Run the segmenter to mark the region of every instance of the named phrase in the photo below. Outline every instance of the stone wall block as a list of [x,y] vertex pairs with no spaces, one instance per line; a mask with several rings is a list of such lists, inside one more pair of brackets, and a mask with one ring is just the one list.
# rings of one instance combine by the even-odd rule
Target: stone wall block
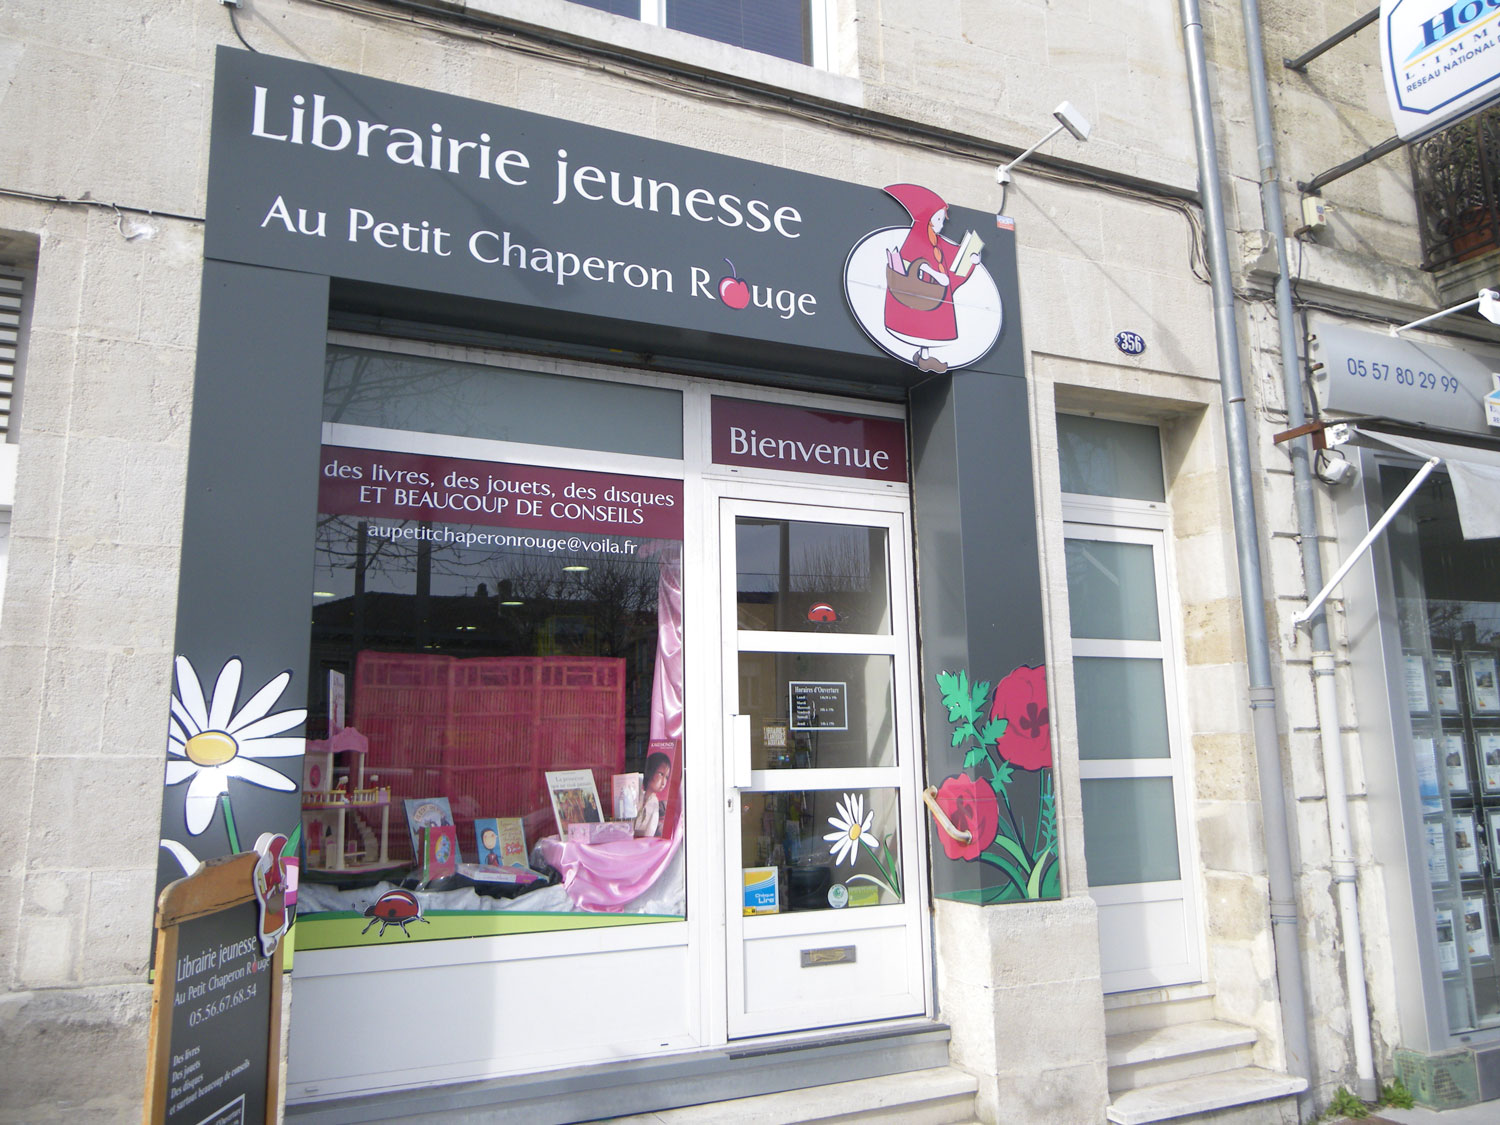
[[24,913],[19,923],[19,949],[16,965],[16,980],[23,987],[55,987],[77,982],[75,951],[78,927],[76,917],[69,916],[53,917]]
[[66,534],[75,542],[84,536],[97,537],[116,543],[121,537],[122,456],[126,448],[125,442],[98,440],[71,440],[69,444],[61,487],[54,495],[55,502],[66,514]]
[[1262,828],[1257,803],[1199,800],[1195,808],[1200,862],[1206,871],[1235,872],[1262,875],[1265,869]]
[[90,648],[131,647],[158,650],[169,645],[174,623],[177,580],[175,552],[142,546],[99,543],[79,546],[64,556],[59,571],[54,640]]
[[[1204,871],[1204,886],[1207,899],[1209,937],[1225,943],[1242,943],[1252,941],[1265,932],[1269,911],[1266,883],[1262,877],[1241,871]],[[1260,828],[1257,817],[1255,827],[1256,838],[1260,839]]]
[[1323,763],[1321,737],[1316,729],[1299,729],[1291,732],[1287,737],[1289,753],[1283,778],[1290,784],[1290,791],[1297,799],[1322,799],[1326,791]]
[[154,913],[153,908],[156,872],[155,866],[127,871],[97,871],[80,876],[86,880],[87,908],[83,937],[82,970],[85,978],[97,980],[122,979],[143,979],[150,967]]
[[[21,429],[23,437],[32,434],[63,435],[67,432],[71,416],[75,379],[78,369],[79,341],[67,330],[43,329],[33,325],[28,340],[21,412]],[[23,455],[18,471],[19,476],[25,476],[25,459]]]
[[185,496],[187,450],[184,442],[175,439],[172,443],[121,443],[121,513],[120,540],[154,547],[169,548],[181,542],[184,500]]
[[154,246],[155,256],[143,265],[140,284],[140,315],[137,338],[143,343],[173,348],[192,348],[196,341],[203,248],[203,226],[196,224],[156,220],[160,223]]
[[1194,734],[1191,739],[1193,788],[1199,801],[1253,801],[1258,799],[1258,779],[1253,740],[1248,734],[1220,733],[1216,734]]
[[74,758],[102,753],[102,709],[99,705],[107,696],[107,655],[96,650],[55,648],[47,655],[44,688],[41,751]]
[[0,997],[0,1056],[6,1059],[7,1080],[0,1084],[0,1119],[31,1122],[117,1122],[138,1120],[143,1094],[151,989],[147,984],[12,993]]
[[1235,660],[1243,648],[1243,627],[1238,600],[1224,599],[1217,601],[1184,606],[1182,616],[1184,656],[1187,663],[1196,665],[1225,664]]
[[[1056,1124],[1099,1119],[1107,1096],[1104,1072],[1104,1030],[1096,916],[1092,900],[1081,896],[1056,902],[982,907],[939,901],[935,904],[941,1017],[951,1025],[953,1061],[980,1079],[979,1113],[987,1121],[1024,1120]],[[1014,1098],[1034,1100],[1034,1110],[1019,1118],[995,1106]],[[1072,1075],[1072,1081],[1057,1081],[1059,1075]]]
[[[0,756],[0,792],[5,795],[5,815],[0,818],[0,872],[8,876],[19,876],[24,869],[34,786],[34,765],[30,757],[12,756]],[[0,920],[14,909],[18,899],[7,898],[0,905]]]
[[[126,217],[121,215],[120,227],[138,237],[129,240],[120,230],[111,229],[101,238],[91,239],[84,262],[81,299],[87,318],[87,332],[103,338],[135,339],[140,329],[143,281],[153,252],[151,233],[155,230],[154,225],[143,217],[129,216],[131,226],[125,227]],[[98,216],[91,216],[91,221],[97,225]]]
[[126,755],[150,756],[165,752],[167,725],[172,689],[172,652],[165,648],[155,652],[128,651],[109,654],[107,664],[107,683],[102,718],[105,751]]
[[189,421],[182,388],[191,386],[194,357],[190,351],[152,347],[131,341],[84,339],[80,357],[80,389],[70,421],[72,434],[142,441],[179,440]]
[[[155,863],[163,771],[161,760],[150,758],[77,758],[47,757],[38,762],[28,867],[31,871],[129,869]],[[99,834],[108,825],[110,834],[108,850],[101,850]]]
[[1238,589],[1232,540],[1220,530],[1212,530],[1199,534],[1181,535],[1192,528],[1216,526],[1212,524],[1190,523],[1177,519],[1174,510],[1174,523],[1180,536],[1173,543],[1173,569],[1177,582],[1177,593],[1182,606],[1207,603],[1232,596]]
[[1184,670],[1183,683],[1189,712],[1190,730],[1211,733],[1240,732],[1250,728],[1248,688],[1248,677],[1243,665],[1221,665],[1189,666]]

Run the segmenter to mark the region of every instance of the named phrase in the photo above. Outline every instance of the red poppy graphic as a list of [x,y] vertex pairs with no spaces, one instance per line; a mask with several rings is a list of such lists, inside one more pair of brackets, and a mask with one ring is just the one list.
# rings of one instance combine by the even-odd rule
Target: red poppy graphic
[[1027,770],[1040,769],[1051,765],[1050,727],[1045,667],[1020,666],[998,684],[995,690],[989,718],[1007,720],[1007,728],[994,747],[1002,758],[1014,765]]
[[937,790],[936,801],[957,830],[970,832],[970,839],[965,843],[950,836],[940,825],[938,835],[947,858],[971,861],[977,859],[996,838],[999,821],[999,809],[996,794],[989,784],[962,774],[945,779]]

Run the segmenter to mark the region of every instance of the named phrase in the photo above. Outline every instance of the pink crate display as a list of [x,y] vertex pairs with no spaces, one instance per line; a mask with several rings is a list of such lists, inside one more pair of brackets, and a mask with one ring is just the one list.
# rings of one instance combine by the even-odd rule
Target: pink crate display
[[[462,659],[444,656],[363,651],[356,660],[353,722],[370,739],[371,767],[389,779],[395,808],[407,797],[448,796],[462,849],[472,849],[472,823],[477,816],[517,816],[525,818],[528,843],[555,830],[544,774],[548,770],[591,768],[603,803],[607,802],[612,777],[624,767],[625,661],[617,658],[541,657],[495,657]],[[392,833],[392,853],[405,852],[405,833]]]

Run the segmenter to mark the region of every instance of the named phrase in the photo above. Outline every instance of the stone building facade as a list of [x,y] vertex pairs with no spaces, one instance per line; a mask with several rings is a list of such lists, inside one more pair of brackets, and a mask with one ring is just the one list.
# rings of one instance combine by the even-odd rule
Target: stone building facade
[[[1467,593],[1411,567],[1434,601],[1462,608],[1446,650],[1400,626],[1423,598],[1401,559],[1434,557],[1415,524],[1404,548],[1377,546],[1328,603],[1373,1075],[1360,1074],[1312,642],[1294,619],[1309,591],[1288,444],[1274,239],[1263,212],[1244,23],[1239,5],[1202,10],[1265,605],[1246,607],[1182,10],[1154,3],[811,0],[792,53],[808,62],[671,28],[673,5],[645,2],[644,20],[568,0],[186,0],[128,11],[16,1],[0,13],[0,266],[23,279],[18,376],[0,483],[0,1120],[126,1120],[138,1113],[146,1070],[154,901],[163,882],[230,848],[220,842],[233,803],[248,847],[259,799],[243,779],[195,814],[168,725],[189,673],[222,727],[211,689],[231,660],[242,705],[283,667],[293,737],[332,738],[326,667],[351,684],[351,727],[366,680],[317,584],[330,448],[675,481],[687,527],[656,538],[677,545],[688,669],[675,749],[686,905],[625,909],[667,921],[590,930],[557,955],[512,959],[507,932],[378,945],[302,937],[323,922],[364,925],[365,901],[299,898],[283,1092],[287,1116],[425,1112],[488,1082],[498,1103],[539,1097],[550,1075],[642,1110],[837,1081],[884,1065],[831,1053],[843,1042],[894,1044],[885,1070],[960,1076],[954,1121],[1304,1120],[1341,1088],[1459,1049],[1458,1082],[1500,1097],[1484,953],[1430,920],[1478,901],[1486,942],[1497,942],[1492,851],[1457,838],[1500,827],[1500,740],[1494,786],[1484,784],[1494,540],[1469,540]],[[857,996],[766,978],[790,1016],[759,1017],[753,940],[834,933],[832,909],[744,920],[738,868],[798,866],[725,825],[776,803],[774,738],[816,748],[792,715],[757,718],[754,781],[731,779],[731,657],[759,651],[718,602],[723,512],[887,528],[891,641],[808,641],[800,655],[890,654],[893,754],[826,782],[849,840],[850,791],[903,827],[844,900],[901,931],[904,1000],[864,1009]],[[550,180],[561,135],[781,221],[785,307],[772,259],[688,291],[687,314],[612,311],[637,295],[565,287],[561,258],[528,268],[547,279],[493,295],[431,273],[410,226],[446,189],[386,166],[305,173],[332,204],[324,234],[292,197],[246,195],[333,149],[371,104],[409,108],[419,168],[453,182],[493,120],[485,179],[534,179],[577,198],[608,178]],[[1496,282],[1496,241],[1436,262],[1407,154],[1397,152],[1328,183],[1326,222],[1306,224],[1298,183],[1390,134],[1372,28],[1291,73],[1280,64],[1354,20],[1362,5],[1268,2],[1261,13],[1300,356],[1292,362],[1332,416],[1378,414],[1332,390],[1326,372],[1340,330],[1382,334]],[[920,235],[914,184],[945,200],[953,240],[973,228],[1003,309],[994,348],[934,376],[838,299],[853,239],[872,213]],[[341,358],[375,356],[406,381],[435,366],[621,389],[619,429],[637,429],[654,409],[634,389],[682,397],[677,453],[617,447],[604,437],[444,429],[329,413]],[[509,1063],[501,1047],[362,1065],[406,1042],[379,1040],[353,996],[389,990],[404,1022],[421,972],[462,1009],[477,980],[502,990],[535,971],[548,988],[586,990],[591,1027],[643,1013],[625,1046],[580,1035],[577,1046]],[[785,464],[739,477],[711,450],[720,400],[898,423],[911,471],[879,493]],[[988,711],[1021,668],[1045,668],[1041,758],[953,759],[944,673],[969,672]],[[1419,463],[1399,448],[1331,454],[1358,466],[1353,487],[1311,486],[1329,575]],[[1245,616],[1265,617],[1294,902],[1272,906]],[[922,802],[960,778],[1010,817],[1022,873],[974,854]],[[528,649],[461,649],[388,638],[361,650],[545,659],[583,652],[557,630]],[[767,287],[753,330],[711,320],[739,272]],[[1466,316],[1413,337],[1477,357],[1496,331]],[[1468,789],[1440,765],[1441,817],[1417,758],[1459,736]],[[995,172],[1051,130],[1067,101],[1092,125],[1086,143],[1062,131],[997,185]],[[718,270],[677,230],[640,236],[640,262],[678,252]],[[543,1041],[572,1026],[536,1007],[493,1017]],[[780,1077],[708,1061],[746,1043],[786,1063]],[[443,203],[495,228],[506,211],[462,185]],[[1432,706],[1413,720],[1392,704],[1417,668]],[[1434,878],[1423,825],[1435,823],[1457,878]],[[1296,950],[1300,988],[1279,973],[1273,912]],[[411,205],[381,236],[369,197]],[[476,814],[538,811],[457,805],[462,850]],[[1440,707],[1442,658],[1468,687]],[[555,1099],[557,1119],[586,1119],[595,1103]],[[628,973],[668,973],[646,1001]],[[666,594],[652,595],[651,622],[666,621]]]

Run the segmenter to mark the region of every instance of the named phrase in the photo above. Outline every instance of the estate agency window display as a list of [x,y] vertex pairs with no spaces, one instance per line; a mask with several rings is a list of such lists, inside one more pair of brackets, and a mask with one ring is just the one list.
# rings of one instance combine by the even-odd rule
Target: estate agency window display
[[[522,428],[531,443],[617,447],[653,437],[589,427],[586,418],[668,416],[681,445],[681,397],[671,392],[332,347],[328,357],[313,601],[308,745],[303,792],[299,948],[470,936],[684,917],[682,481],[448,454],[467,439]],[[338,444],[350,435],[379,435],[367,443]],[[593,409],[569,412],[586,398]]]
[[[1497,907],[1500,903],[1500,596],[1500,539],[1464,539],[1449,478],[1436,473],[1392,523],[1390,550],[1404,665],[1406,699],[1420,806],[1426,870],[1433,900],[1437,950],[1450,1033],[1500,1026],[1500,966],[1497,962]],[[1412,470],[1387,466],[1380,480],[1388,505],[1412,478]]]

